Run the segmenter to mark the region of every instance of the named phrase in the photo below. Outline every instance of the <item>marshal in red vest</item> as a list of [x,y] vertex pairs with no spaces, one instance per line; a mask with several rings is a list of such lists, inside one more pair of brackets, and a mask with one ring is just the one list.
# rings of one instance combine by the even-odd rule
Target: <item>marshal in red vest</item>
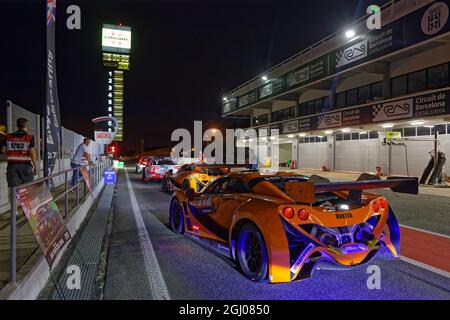
[[12,134],[7,134],[6,142],[7,150],[7,162],[30,162],[31,160],[29,153],[30,145],[33,139],[33,135],[25,134],[20,136]]

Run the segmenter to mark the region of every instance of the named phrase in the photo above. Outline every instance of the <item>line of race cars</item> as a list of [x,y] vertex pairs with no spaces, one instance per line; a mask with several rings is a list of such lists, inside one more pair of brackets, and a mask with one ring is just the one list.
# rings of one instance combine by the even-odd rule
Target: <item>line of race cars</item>
[[191,164],[181,166],[152,159],[152,165],[163,165],[165,172],[159,174],[162,192],[173,191],[169,209],[170,226],[175,233],[182,234],[204,245],[230,259],[245,276],[253,281],[274,283],[300,280],[310,277],[316,269],[350,269],[377,259],[397,259],[400,251],[400,229],[395,215],[386,198],[364,190],[388,188],[399,193],[418,194],[418,179],[393,177],[381,180],[378,176],[363,174],[354,182],[331,182],[327,179],[316,175],[306,176],[290,172],[263,173],[244,169],[240,166]]

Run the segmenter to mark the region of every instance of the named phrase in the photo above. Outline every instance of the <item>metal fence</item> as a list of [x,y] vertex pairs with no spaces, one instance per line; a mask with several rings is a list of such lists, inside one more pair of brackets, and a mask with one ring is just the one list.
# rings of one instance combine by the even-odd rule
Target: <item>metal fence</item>
[[[16,219],[17,209],[17,201],[16,194],[19,189],[41,183],[48,183],[50,179],[56,179],[62,177],[64,182],[64,191],[53,199],[55,202],[63,198],[64,198],[64,208],[61,212],[64,219],[68,213],[69,203],[69,193],[76,188],[76,204],[75,209],[78,208],[80,201],[80,192],[81,184],[84,183],[84,188],[83,192],[85,197],[90,194],[87,189],[84,179],[78,179],[77,185],[70,188],[69,186],[69,182],[73,174],[80,176],[81,167],[79,168],[64,170],[47,177],[41,178],[29,183],[23,184],[17,187],[12,188],[11,199],[10,235],[10,279],[11,283],[15,284],[17,280],[16,278],[17,266],[17,249],[16,245],[17,237],[17,223]],[[97,161],[94,166],[92,166],[88,172],[90,180],[92,192],[102,180],[104,168],[110,168],[111,164],[107,160]]]

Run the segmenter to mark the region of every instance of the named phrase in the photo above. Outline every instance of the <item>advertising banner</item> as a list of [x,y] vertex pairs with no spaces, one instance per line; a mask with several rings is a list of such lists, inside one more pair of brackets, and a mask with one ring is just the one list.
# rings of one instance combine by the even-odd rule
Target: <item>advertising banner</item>
[[95,138],[95,142],[100,143],[98,144],[108,145],[113,141],[114,137],[115,136],[113,132],[105,131],[95,131],[94,134]]
[[450,31],[449,10],[449,0],[444,1],[438,1],[415,12],[406,17],[404,25],[404,46],[406,47]]
[[292,71],[287,74],[287,87],[289,88],[301,86],[319,79],[329,75],[329,55],[325,55],[315,60]]
[[331,70],[332,74],[371,60],[395,51],[403,47],[403,20],[398,20],[385,26],[380,30],[373,31],[366,36],[357,39],[349,44],[334,51],[330,54]]
[[338,111],[331,112],[302,118],[298,120],[299,124],[299,132],[306,131],[353,126],[393,121],[403,119],[423,118],[450,114],[450,90],[441,90],[402,99],[388,101],[375,104],[371,104]]
[[51,194],[47,185],[45,182],[18,189],[16,196],[25,214],[38,243],[48,264],[51,268],[61,250],[67,244],[71,237],[69,232],[60,214],[57,206]]
[[46,140],[44,146],[44,172],[45,176],[52,174],[55,166],[56,160],[60,152],[60,137],[61,133],[60,118],[60,112],[57,87],[55,51],[55,22],[56,0],[47,0],[46,36],[47,49],[46,60],[47,67],[46,70],[46,105],[44,109],[45,131]]
[[282,128],[281,132],[284,134],[289,133],[298,132],[298,121],[296,120],[294,121],[290,121],[282,124]]

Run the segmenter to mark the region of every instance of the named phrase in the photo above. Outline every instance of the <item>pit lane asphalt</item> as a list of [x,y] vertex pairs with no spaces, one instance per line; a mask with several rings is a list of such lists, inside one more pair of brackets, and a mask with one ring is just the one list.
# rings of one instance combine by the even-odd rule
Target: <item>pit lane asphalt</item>
[[[367,285],[367,265],[349,271],[337,271],[319,270],[315,272],[312,278],[300,282],[280,284],[262,284],[249,281],[224,259],[183,236],[174,234],[168,227],[168,208],[170,195],[160,192],[160,183],[152,183],[144,184],[130,166],[128,174],[133,189],[167,289],[171,299],[220,300],[289,299],[293,300],[316,299],[450,299],[450,279],[444,277],[402,261],[389,261],[375,262],[381,269],[381,289],[368,290]],[[114,213],[114,222],[109,254],[104,299],[153,299],[146,271],[144,256],[140,245],[138,231],[133,215],[131,202],[124,170],[120,170],[118,177],[118,193]],[[402,209],[414,208],[416,204],[412,199],[404,203],[409,207]]]

